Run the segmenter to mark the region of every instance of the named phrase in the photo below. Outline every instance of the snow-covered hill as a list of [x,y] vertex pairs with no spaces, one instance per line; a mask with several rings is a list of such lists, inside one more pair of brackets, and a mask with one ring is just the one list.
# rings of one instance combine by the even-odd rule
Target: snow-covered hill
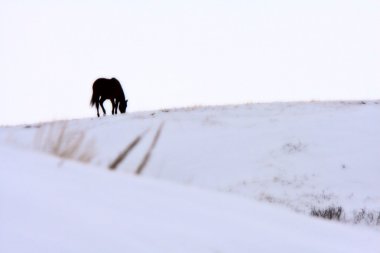
[[[0,242],[6,250],[19,245],[21,253],[25,247],[19,243],[25,241],[38,252],[49,252],[55,247],[64,252],[103,251],[164,252],[316,252],[330,251],[339,252],[378,252],[380,245],[376,220],[380,207],[380,103],[371,102],[284,103],[175,109],[35,125],[0,128],[1,168],[0,203],[7,208],[0,208],[0,222],[5,225],[0,228]],[[309,217],[311,208],[324,208],[333,205],[344,209],[344,225]],[[370,227],[352,225],[361,208],[375,216]],[[161,124],[162,130],[139,177],[132,176],[146,155]],[[138,142],[113,172],[107,168],[133,141]],[[87,161],[86,165],[61,158],[53,158],[35,151],[44,151]],[[70,148],[76,152],[60,152]],[[304,214],[292,213],[292,209]]]
[[345,252],[378,252],[380,245],[377,232],[362,228],[356,228],[298,215],[289,211],[228,194],[217,193],[144,178],[135,177],[93,168],[70,162],[63,163],[57,159],[38,154],[1,147],[2,160],[0,172],[0,252],[132,252],[157,253],[178,252],[248,252]]

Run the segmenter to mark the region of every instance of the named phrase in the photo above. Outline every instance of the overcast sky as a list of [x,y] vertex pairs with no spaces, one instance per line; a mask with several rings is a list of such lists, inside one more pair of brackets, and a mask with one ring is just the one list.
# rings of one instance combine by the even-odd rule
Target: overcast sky
[[116,77],[121,82],[129,102],[128,112],[182,106],[272,101],[360,99],[380,99],[380,1],[350,0],[288,1],[279,0],[193,1],[164,0],[158,1],[34,1],[0,0],[0,125],[96,116],[96,109],[89,106],[93,81],[99,77]]

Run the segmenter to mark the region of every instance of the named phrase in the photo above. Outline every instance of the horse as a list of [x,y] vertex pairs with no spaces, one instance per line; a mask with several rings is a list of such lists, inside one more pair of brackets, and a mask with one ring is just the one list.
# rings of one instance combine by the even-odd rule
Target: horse
[[103,111],[104,115],[106,115],[105,109],[103,105],[103,102],[108,99],[112,102],[112,114],[117,114],[117,110],[119,107],[120,113],[125,113],[127,106],[128,100],[125,100],[125,96],[121,85],[119,81],[115,78],[108,79],[106,78],[99,78],[94,82],[92,87],[93,91],[92,96],[90,103],[91,107],[92,106],[96,105],[97,113],[98,118],[99,116],[99,103]]

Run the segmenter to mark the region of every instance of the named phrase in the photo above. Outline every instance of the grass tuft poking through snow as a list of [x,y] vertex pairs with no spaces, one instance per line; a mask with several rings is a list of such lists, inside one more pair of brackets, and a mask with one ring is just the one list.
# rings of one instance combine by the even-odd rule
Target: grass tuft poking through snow
[[363,223],[367,225],[375,225],[380,226],[380,211],[369,211],[363,208],[359,211],[355,211],[354,214],[354,223],[357,224],[361,224]]
[[146,133],[146,130],[145,132],[139,135],[130,143],[128,145],[115,159],[109,166],[109,167],[111,170],[115,170],[118,166],[128,155],[137,145],[139,143]]
[[353,215],[347,218],[346,211],[340,206],[331,206],[326,208],[319,208],[313,207],[310,213],[311,217],[312,216],[318,217],[330,220],[334,220],[343,222],[348,223],[360,224],[376,226],[380,226],[380,211],[371,210],[367,210],[363,208],[358,211],[356,210],[353,211]]
[[332,206],[325,209],[320,209],[312,208],[311,215],[316,217],[320,217],[325,219],[341,221],[342,212],[343,208],[339,206],[339,207]]
[[73,130],[69,130],[66,122],[62,124],[51,124],[46,127],[38,129],[35,136],[34,142],[37,149],[42,151],[47,152],[64,159],[68,159],[75,160],[86,163],[90,162],[94,158],[96,154],[93,140],[88,141],[86,139],[84,131]]
[[156,145],[160,137],[164,124],[162,122],[158,129],[150,146],[143,158],[143,159],[137,168],[136,172],[134,173],[137,175],[141,174],[143,170],[148,162],[151,156],[152,152]]

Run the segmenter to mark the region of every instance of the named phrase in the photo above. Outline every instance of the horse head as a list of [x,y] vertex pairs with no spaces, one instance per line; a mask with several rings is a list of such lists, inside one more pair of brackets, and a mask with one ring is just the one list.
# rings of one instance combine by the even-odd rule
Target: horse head
[[125,113],[127,106],[128,100],[124,101],[121,101],[119,105],[119,109],[121,113]]

